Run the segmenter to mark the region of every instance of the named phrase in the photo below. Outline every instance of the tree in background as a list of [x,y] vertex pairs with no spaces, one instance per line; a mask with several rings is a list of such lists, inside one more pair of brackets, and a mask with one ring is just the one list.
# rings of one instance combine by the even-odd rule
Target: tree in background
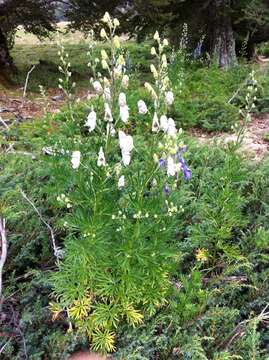
[[146,0],[101,0],[97,1],[85,0],[69,0],[70,5],[67,12],[67,16],[73,28],[85,30],[95,26],[106,10],[121,18],[122,31],[134,34],[140,39],[157,29],[166,32],[175,45],[179,39],[183,22],[189,25],[190,33],[193,43],[197,43],[201,37],[205,35],[204,49],[220,67],[225,68],[237,63],[236,53],[245,45],[249,57],[253,55],[255,44],[269,40],[269,0]]
[[48,36],[50,31],[54,30],[53,24],[55,12],[55,1],[51,0],[0,0],[0,71],[2,71],[14,68],[14,64],[10,55],[10,49],[12,46],[15,33],[18,26],[21,25],[24,27],[25,31],[30,32],[40,37]]
[[66,14],[67,19],[71,22],[70,25],[71,28],[80,30],[84,31],[88,31],[93,28],[98,28],[98,23],[101,18],[107,11],[112,15],[119,13],[122,6],[126,4],[126,0],[100,0],[96,1],[88,0],[68,0],[69,6],[67,9]]
[[168,32],[174,44],[179,38],[180,29],[184,22],[188,23],[192,39],[197,42],[202,35],[205,34],[205,49],[216,62],[223,68],[228,67],[237,63],[236,56],[236,47],[238,51],[245,42],[247,46],[248,55],[253,55],[255,44],[269,40],[269,0],[158,0],[132,0],[132,14],[129,12],[129,25],[132,30],[145,34],[158,28]]

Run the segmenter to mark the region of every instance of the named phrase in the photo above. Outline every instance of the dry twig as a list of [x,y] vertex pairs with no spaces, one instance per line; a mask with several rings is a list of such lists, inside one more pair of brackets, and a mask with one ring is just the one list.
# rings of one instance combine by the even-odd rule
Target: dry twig
[[56,257],[56,263],[58,264],[61,257],[62,257],[62,253],[61,249],[56,246],[55,236],[54,233],[53,229],[50,224],[45,221],[42,215],[33,202],[30,200],[22,189],[20,189],[21,194],[26,201],[30,204],[35,211],[39,217],[41,221],[47,228],[49,230],[52,242],[52,245],[55,257]]
[[27,74],[24,86],[24,89],[23,94],[21,107],[25,106],[24,105],[25,100],[26,96],[27,88],[28,86],[29,78],[33,70],[35,69],[36,65],[33,65],[32,67]]
[[0,267],[0,308],[1,310],[2,298],[2,275],[3,269],[7,256],[7,241],[5,225],[5,219],[4,219],[0,217],[0,228],[1,246]]

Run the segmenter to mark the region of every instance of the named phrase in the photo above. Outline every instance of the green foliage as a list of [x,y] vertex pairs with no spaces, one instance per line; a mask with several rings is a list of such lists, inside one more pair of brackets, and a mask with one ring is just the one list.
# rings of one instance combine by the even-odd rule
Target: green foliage
[[[30,359],[40,359],[49,354],[51,359],[64,359],[73,351],[86,346],[89,338],[93,349],[99,351],[116,351],[114,359],[210,359],[219,360],[236,359],[265,359],[269,350],[266,305],[269,301],[268,273],[269,167],[268,159],[259,165],[246,161],[231,149],[213,145],[199,146],[188,138],[179,137],[180,145],[188,144],[188,151],[183,155],[194,175],[189,183],[179,178],[177,183],[160,170],[153,160],[160,151],[166,151],[166,136],[161,134],[150,135],[154,106],[148,93],[140,87],[140,73],[132,76],[130,67],[129,89],[125,90],[130,110],[129,123],[122,125],[117,108],[114,114],[117,129],[133,134],[135,146],[130,166],[117,166],[121,159],[117,138],[103,135],[106,129],[103,119],[104,98],[97,97],[86,103],[74,104],[70,102],[60,113],[44,120],[27,123],[6,130],[0,138],[3,151],[12,141],[15,151],[1,155],[1,213],[7,218],[9,246],[9,255],[4,274],[4,301],[0,327],[6,335],[14,331],[15,337],[4,336],[0,343],[0,348],[7,343],[4,354],[6,358],[21,359],[27,352]],[[248,68],[240,67],[235,71],[221,72],[215,68],[203,69],[195,64],[173,83],[176,94],[175,104],[166,110],[180,123],[197,124],[200,104],[209,97],[208,104],[215,100],[219,108],[226,107],[229,100],[243,81]],[[60,266],[56,267],[50,236],[48,231],[31,205],[21,197],[19,187],[23,189],[55,232],[57,245],[65,254]],[[90,134],[84,122],[93,107],[97,114],[97,128]],[[137,114],[137,101],[142,98],[148,103],[149,114]],[[72,152],[80,150],[82,157],[78,170],[71,167]],[[103,145],[107,166],[97,166],[99,147]],[[121,81],[115,83],[113,98],[115,109]],[[125,175],[125,187],[118,188],[119,175]],[[46,145],[53,156],[42,155],[42,148]],[[170,189],[169,195],[162,192],[166,183]],[[188,110],[192,117],[184,116],[184,109]],[[132,44],[128,50],[135,52],[136,47]],[[161,111],[166,111],[161,97]],[[176,71],[185,65],[181,61]],[[137,62],[144,50],[142,45]],[[231,118],[222,120],[230,124]]]
[[198,106],[198,126],[199,126],[207,131],[230,131],[232,127],[238,122],[239,118],[239,114],[238,109],[234,106],[230,104],[226,103],[221,100],[217,98],[210,101],[210,100],[205,103]]

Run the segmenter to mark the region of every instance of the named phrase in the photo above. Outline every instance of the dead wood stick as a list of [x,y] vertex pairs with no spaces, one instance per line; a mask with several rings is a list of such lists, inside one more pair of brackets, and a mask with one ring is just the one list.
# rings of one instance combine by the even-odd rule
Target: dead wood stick
[[44,219],[42,215],[35,205],[28,197],[22,189],[20,189],[20,192],[23,197],[32,207],[35,211],[39,217],[41,221],[47,228],[49,230],[52,242],[52,245],[55,257],[56,257],[56,264],[58,264],[61,257],[61,250],[56,246],[56,242],[54,233],[53,229],[50,224],[47,223]]
[[1,310],[2,300],[2,282],[3,268],[6,261],[7,255],[7,241],[5,223],[5,218],[4,220],[1,216],[0,218],[0,228],[1,246],[0,267],[0,308]]
[[24,106],[24,104],[26,96],[27,89],[29,80],[29,78],[33,70],[35,69],[36,65],[33,65],[31,69],[28,71],[25,82],[24,87],[22,102],[21,108],[22,107]]

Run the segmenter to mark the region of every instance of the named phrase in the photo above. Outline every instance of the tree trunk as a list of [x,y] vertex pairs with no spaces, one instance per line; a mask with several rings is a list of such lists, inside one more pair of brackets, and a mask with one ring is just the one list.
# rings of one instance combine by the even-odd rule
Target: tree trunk
[[14,64],[11,56],[10,55],[8,47],[7,40],[0,27],[0,71],[2,72],[4,71],[5,72],[8,70],[14,69]]
[[235,65],[237,65],[236,51],[235,46],[235,41],[230,12],[230,0],[214,0],[211,7],[212,25],[209,35],[210,39],[210,54],[213,61],[217,63],[219,67],[225,69]]

